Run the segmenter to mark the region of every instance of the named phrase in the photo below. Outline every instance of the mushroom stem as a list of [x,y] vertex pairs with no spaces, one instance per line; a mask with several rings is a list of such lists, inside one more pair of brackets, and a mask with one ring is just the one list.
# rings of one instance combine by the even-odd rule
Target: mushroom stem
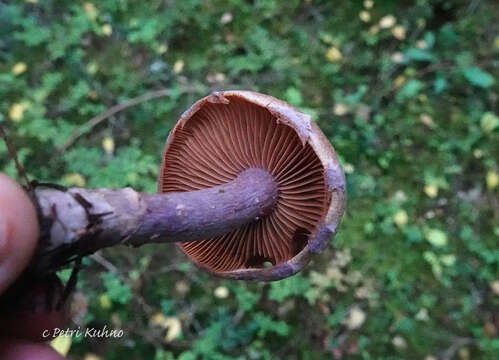
[[206,239],[225,234],[245,224],[256,220],[272,211],[278,196],[277,184],[271,174],[261,169],[249,169],[240,173],[238,177],[231,182],[210,188],[189,192],[177,192],[158,194],[139,193],[129,188],[115,190],[72,188],[64,190],[52,188],[36,188],[33,193],[34,200],[38,208],[41,232],[38,249],[30,269],[37,273],[44,273],[55,270],[75,258],[90,254],[100,249],[119,244],[138,246],[148,243],[193,241]]

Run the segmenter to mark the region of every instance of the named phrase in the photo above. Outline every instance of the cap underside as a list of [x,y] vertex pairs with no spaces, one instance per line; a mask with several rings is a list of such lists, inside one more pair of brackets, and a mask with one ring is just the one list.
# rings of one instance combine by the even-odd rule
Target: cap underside
[[236,97],[229,97],[229,104],[206,102],[182,127],[178,126],[174,131],[165,154],[160,187],[161,192],[193,191],[226,183],[236,178],[241,171],[251,168],[263,168],[273,175],[278,185],[279,193],[276,206],[271,214],[247,224],[227,234],[210,239],[180,244],[185,253],[201,266],[215,272],[261,267],[267,262],[275,265],[289,260],[304,248],[310,235],[327,210],[329,201],[323,165],[309,143],[303,145],[294,129],[287,125],[279,124],[274,116],[264,108]]

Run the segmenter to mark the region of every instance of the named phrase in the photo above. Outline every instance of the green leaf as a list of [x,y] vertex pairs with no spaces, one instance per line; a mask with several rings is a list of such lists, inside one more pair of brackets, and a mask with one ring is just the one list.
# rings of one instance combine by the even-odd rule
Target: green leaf
[[182,353],[181,353],[179,357],[178,356],[178,360],[196,360],[197,358],[196,354],[192,351],[186,351]]
[[236,297],[239,306],[242,310],[247,311],[251,310],[258,302],[260,299],[260,294],[257,292],[253,292],[249,290],[245,284],[240,284],[242,285],[235,286],[233,289],[236,295]]
[[434,46],[435,42],[435,36],[433,32],[427,32],[424,37],[424,39],[426,43],[428,48],[432,48]]
[[130,286],[126,284],[123,284],[116,273],[108,272],[101,275],[105,288],[106,286],[108,297],[113,301],[122,304],[126,304],[131,300],[132,294]]
[[405,52],[405,57],[409,60],[419,61],[434,62],[437,58],[430,52],[429,51],[417,48],[411,48]]
[[327,321],[331,327],[338,327],[336,326],[340,325],[347,315],[347,311],[344,307],[340,306],[338,306],[332,314],[328,316]]
[[258,336],[261,337],[265,337],[268,332],[275,333],[279,335],[284,336],[288,335],[289,331],[289,326],[283,321],[275,321],[269,316],[265,314],[259,312],[253,315],[255,322],[259,325]]
[[441,93],[443,91],[447,88],[447,81],[444,77],[440,76],[438,76],[435,81],[434,84],[434,89],[437,94]]
[[173,311],[175,307],[175,300],[169,299],[162,299],[160,303],[161,307],[161,311],[164,312],[162,313],[168,316],[170,315],[174,315]]
[[303,101],[300,91],[294,87],[291,87],[286,90],[286,100],[292,105],[296,106],[300,106],[301,105]]
[[464,70],[464,75],[467,80],[472,84],[479,87],[487,88],[493,85],[495,81],[492,75],[484,71],[477,67],[469,67]]
[[406,236],[408,241],[411,243],[417,243],[422,241],[423,240],[423,236],[420,230],[415,225],[411,225],[406,227],[403,231]]
[[418,94],[424,87],[424,83],[418,80],[414,79],[412,79],[401,89],[397,95],[397,100],[401,101],[406,100],[412,98]]
[[433,274],[434,274],[436,278],[440,278],[442,274],[442,268],[441,264],[437,255],[430,251],[425,251],[423,254],[423,258],[431,265]]
[[41,26],[31,17],[23,21],[23,31],[13,33],[14,38],[23,41],[27,46],[32,47],[36,46],[48,41],[51,37],[51,31],[47,28]]
[[290,296],[297,295],[304,295],[306,291],[310,286],[310,283],[306,279],[299,275],[295,275],[295,276],[276,282],[271,283],[271,288],[269,294],[269,298],[276,301],[281,302],[285,299]]
[[64,282],[67,282],[71,276],[72,270],[71,268],[67,268],[69,269],[64,269],[57,272],[57,276]]
[[128,40],[133,43],[136,42],[142,42],[147,43],[153,41],[162,28],[158,19],[152,18],[153,19],[148,19],[140,23],[140,27],[138,27],[132,31],[128,35]]

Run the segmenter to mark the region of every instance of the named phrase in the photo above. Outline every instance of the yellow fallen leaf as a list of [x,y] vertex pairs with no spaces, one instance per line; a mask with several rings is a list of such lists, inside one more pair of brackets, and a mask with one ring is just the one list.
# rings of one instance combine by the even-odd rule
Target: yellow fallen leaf
[[428,310],[425,308],[421,308],[415,316],[415,319],[419,321],[427,321],[430,319],[428,314]]
[[432,117],[430,115],[426,114],[421,114],[419,118],[420,121],[425,125],[431,128],[435,126],[435,124]]
[[109,36],[112,34],[113,30],[111,25],[110,24],[106,24],[101,27],[102,32],[104,35]]
[[224,286],[218,286],[214,291],[215,298],[216,297],[222,299],[224,299],[228,297],[229,295],[229,290]]
[[348,106],[342,103],[336,103],[334,106],[333,110],[334,114],[338,116],[342,116],[348,113],[349,109]]
[[163,313],[159,312],[158,312],[151,317],[149,323],[153,326],[158,326],[164,328],[166,328],[168,323],[166,316]]
[[334,40],[332,36],[330,34],[326,34],[321,37],[323,38],[321,38],[324,43],[328,44],[332,44]]
[[350,311],[344,323],[350,331],[358,328],[361,327],[364,322],[365,322],[366,316],[365,312],[359,307],[358,306],[354,306]]
[[[470,360],[470,351],[468,347],[461,347],[458,351],[458,358],[461,360]],[[492,323],[488,322],[487,322],[484,327],[484,333],[487,337],[487,325],[489,324],[493,326],[489,329],[491,329],[491,334],[494,334],[491,336],[494,336],[496,332],[495,326]]]
[[84,356],[83,360],[98,360],[102,359],[97,355],[92,353],[88,353]]
[[343,168],[344,168],[344,172],[348,174],[352,174],[355,170],[355,169],[354,165],[348,163],[346,164],[345,164]]
[[394,216],[394,221],[396,225],[400,228],[402,228],[407,224],[408,220],[409,219],[406,211],[402,209],[399,209]]
[[15,103],[10,107],[9,112],[9,116],[13,121],[18,122],[23,118],[25,110],[29,107],[26,103]]
[[428,45],[426,41],[424,40],[418,40],[416,43],[416,47],[417,47],[423,50],[426,49],[427,49]]
[[225,24],[229,23],[233,20],[233,16],[232,13],[229,12],[225,12],[220,19],[221,24]]
[[499,177],[498,173],[492,170],[491,170],[487,173],[486,178],[486,182],[489,189],[493,189],[497,187],[499,184]]
[[441,263],[446,266],[451,266],[455,264],[456,260],[456,259],[455,255],[451,254],[446,254],[448,255],[442,255],[440,258]]
[[167,342],[171,342],[177,338],[181,333],[182,328],[180,320],[176,317],[168,317],[170,318],[166,318],[166,322],[165,323],[167,330],[164,340]]
[[184,61],[182,60],[177,60],[174,65],[173,70],[174,72],[178,74],[178,73],[182,72],[182,71],[184,67]]
[[425,234],[427,241],[431,244],[436,247],[441,247],[446,246],[448,242],[448,238],[446,233],[444,231],[437,229],[428,229]]
[[99,65],[95,62],[93,62],[93,61],[89,63],[86,68],[89,74],[90,73],[92,75],[96,74],[99,69]]
[[369,22],[371,18],[371,16],[369,12],[365,10],[362,10],[359,14],[359,18],[364,22]]
[[184,281],[179,281],[175,283],[175,291],[181,295],[185,295],[186,294],[190,291],[190,287],[188,283]]
[[373,36],[377,34],[379,32],[380,28],[378,25],[374,25],[369,28],[368,33]]
[[394,27],[391,32],[394,37],[399,40],[404,40],[406,37],[406,30],[403,26],[399,25],[398,25]]
[[86,183],[86,181],[85,179],[81,174],[77,173],[69,173],[71,174],[67,174],[64,178],[64,180],[69,186],[84,187]]
[[486,134],[490,134],[497,128],[499,128],[499,117],[495,114],[491,112],[487,112],[482,115],[480,122],[481,126],[481,127]]
[[88,19],[93,21],[97,18],[98,12],[98,11],[94,4],[90,2],[86,2],[83,4],[83,8],[86,15]]
[[100,306],[104,309],[110,309],[112,306],[112,302],[109,296],[105,293],[99,296],[99,302]]
[[102,146],[105,151],[107,154],[111,154],[114,152],[115,146],[114,139],[110,137],[105,137],[102,142]]
[[156,53],[162,54],[166,53],[168,49],[167,45],[162,44],[158,46],[156,50],[158,52]]
[[379,24],[380,28],[385,29],[387,29],[393,27],[396,23],[396,18],[392,15],[391,14],[385,16],[380,19]]
[[400,52],[396,52],[392,54],[391,59],[394,63],[402,63],[405,59],[404,55]]
[[394,82],[394,86],[397,88],[402,87],[400,86],[404,85],[407,80],[407,78],[403,75],[399,75],[395,78]]
[[332,62],[336,62],[342,59],[342,54],[340,50],[336,47],[333,46],[329,48],[326,54],[326,58],[330,61]]
[[424,186],[424,191],[427,196],[431,198],[435,198],[438,194],[438,186],[434,184],[428,184]]
[[24,73],[27,69],[27,65],[23,62],[19,62],[15,64],[12,69],[12,74],[13,72],[16,76],[17,75]]
[[392,343],[396,348],[400,349],[404,349],[407,348],[407,344],[406,340],[402,337],[398,335],[397,335],[392,339]]
[[71,346],[72,340],[70,336],[62,335],[60,335],[50,342],[51,347],[63,356],[67,355],[69,351]]
[[499,296],[499,280],[495,280],[490,283],[490,286],[492,290],[495,295]]

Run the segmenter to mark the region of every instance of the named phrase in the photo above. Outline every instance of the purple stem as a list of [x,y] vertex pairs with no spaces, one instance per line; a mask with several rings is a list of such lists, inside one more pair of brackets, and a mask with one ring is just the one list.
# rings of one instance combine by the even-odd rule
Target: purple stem
[[159,195],[155,194],[145,194],[144,199],[147,204],[147,216],[145,216],[143,224],[128,242],[135,246],[155,242],[172,242],[193,241],[225,234],[249,222],[257,220],[271,211],[277,200],[277,185],[273,178],[267,171],[259,169],[248,169],[240,174],[236,179],[228,183],[211,188],[190,192],[179,192]]
[[205,239],[225,234],[259,218],[269,213],[275,205],[278,195],[278,187],[272,175],[261,169],[249,169],[240,173],[238,177],[229,183],[198,191],[155,194],[138,193],[129,188],[115,190],[103,189],[88,190],[81,188],[72,188],[65,190],[49,188],[36,189],[33,196],[38,209],[41,231],[38,250],[31,267],[32,271],[44,273],[58,268],[73,258],[90,254],[100,249],[118,244],[138,246],[148,243],[193,241]]

